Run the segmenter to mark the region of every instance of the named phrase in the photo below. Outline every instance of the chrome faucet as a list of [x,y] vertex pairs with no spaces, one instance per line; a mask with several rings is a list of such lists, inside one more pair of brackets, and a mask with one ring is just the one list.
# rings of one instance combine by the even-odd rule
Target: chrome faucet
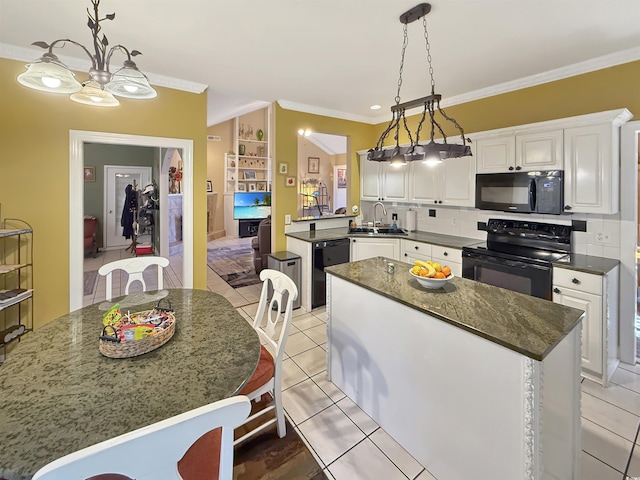
[[[378,202],[375,203],[373,207],[373,213],[374,229],[376,225],[376,219],[375,221],[376,215],[376,208],[377,206],[381,206],[382,207],[383,215],[386,216],[387,214],[387,212],[383,203],[378,201]],[[382,218],[381,216],[380,224],[381,226],[383,225]]]

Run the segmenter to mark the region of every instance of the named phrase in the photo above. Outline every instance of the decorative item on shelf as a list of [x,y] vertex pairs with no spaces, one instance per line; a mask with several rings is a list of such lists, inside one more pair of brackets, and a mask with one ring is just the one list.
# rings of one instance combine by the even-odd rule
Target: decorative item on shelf
[[182,177],[182,172],[174,166],[169,168],[169,178],[170,180],[169,193],[173,194],[180,193],[180,184]]
[[244,138],[245,132],[244,128],[244,124],[241,123],[239,127],[239,131],[238,134],[239,138]]
[[235,168],[236,165],[235,160],[231,160],[230,165],[231,168]]
[[244,144],[239,144],[239,148],[238,146],[239,151],[239,155],[245,155],[245,148],[246,148]]
[[[471,141],[465,137],[464,131],[456,120],[446,115],[440,105],[441,95],[435,93],[435,87],[426,20],[426,15],[431,11],[431,5],[427,3],[422,3],[409,10],[400,16],[400,20],[403,25],[404,38],[402,49],[399,78],[395,103],[391,108],[392,118],[388,125],[381,135],[374,148],[368,151],[367,159],[371,161],[388,162],[396,166],[406,165],[407,161],[424,161],[428,163],[438,163],[447,158],[454,158],[472,155],[470,146],[466,144]],[[402,84],[402,74],[404,66],[405,51],[408,44],[407,25],[421,17],[423,21],[424,33],[426,45],[428,68],[431,81],[431,94],[421,98],[401,103],[400,91]],[[448,143],[443,127],[436,119],[435,113],[440,113],[441,117],[451,123],[460,134],[461,144]],[[405,112],[415,107],[423,107],[422,117],[417,121],[417,129],[414,134],[415,138],[407,126]],[[430,142],[420,144],[420,131],[427,117],[430,128]],[[410,145],[406,147],[400,147],[399,142],[401,124],[409,137]],[[395,148],[389,149],[383,149],[385,139],[393,130],[396,143]],[[443,143],[434,142],[434,134],[437,130],[443,137]]]
[[289,186],[290,187],[295,186],[295,177],[286,177],[285,186]]
[[266,183],[264,182],[261,182],[257,183],[257,191],[262,191],[262,192],[266,191]]
[[[92,32],[94,53],[76,41],[66,38],[58,39],[49,44],[40,40],[31,44],[48,50],[41,58],[27,65],[27,71],[19,75],[17,79],[19,83],[26,87],[50,93],[69,93],[72,101],[95,106],[116,106],[120,103],[113,95],[134,99],[149,99],[157,97],[157,92],[152,88],[144,74],[139,70],[131,58],[141,54],[138,50],[129,50],[119,43],[107,50],[109,43],[106,35],[99,36],[102,28],[101,23],[106,20],[114,20],[115,13],[105,15],[101,18],[98,11],[100,0],[91,0],[93,15],[88,8],[88,26]],[[75,75],[52,51],[59,43],[62,48],[69,44],[79,47],[87,54],[92,64],[88,74],[89,78],[82,84],[75,79]],[[110,61],[116,50],[127,56],[122,68],[112,74],[110,70]]]
[[253,135],[253,127],[249,124],[247,128],[246,138],[249,139],[251,139]]
[[256,172],[254,171],[249,170],[244,172],[244,179],[247,180],[255,180],[256,178]]
[[240,191],[246,191],[246,187],[244,183],[239,183],[237,187],[237,190]]
[[257,156],[264,157],[265,155],[265,147],[262,145],[258,145],[256,149],[257,151]]
[[250,192],[255,192],[257,190],[256,185],[255,183],[250,183],[248,186],[249,193]]
[[318,174],[319,172],[319,157],[308,157],[308,173]]
[[288,172],[288,164],[283,162],[279,163],[278,173],[281,174],[286,175]]
[[260,129],[256,132],[256,136],[259,141],[262,141],[264,134],[263,130],[261,129]]

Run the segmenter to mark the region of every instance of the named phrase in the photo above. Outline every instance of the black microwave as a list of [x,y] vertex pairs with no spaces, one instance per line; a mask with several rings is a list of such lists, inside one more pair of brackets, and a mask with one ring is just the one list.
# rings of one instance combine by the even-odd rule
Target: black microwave
[[552,171],[541,171],[506,173],[476,174],[476,208],[483,210],[490,210],[523,213],[558,214],[564,213],[563,174],[562,169]]

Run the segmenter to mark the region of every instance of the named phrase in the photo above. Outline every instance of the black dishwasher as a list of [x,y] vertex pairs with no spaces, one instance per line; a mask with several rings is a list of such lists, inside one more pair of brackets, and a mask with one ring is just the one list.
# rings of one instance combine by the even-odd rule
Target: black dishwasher
[[315,308],[326,304],[326,275],[323,268],[330,266],[350,262],[350,241],[347,237],[343,239],[332,240],[317,242],[313,242],[312,253],[313,261],[312,276],[311,308]]

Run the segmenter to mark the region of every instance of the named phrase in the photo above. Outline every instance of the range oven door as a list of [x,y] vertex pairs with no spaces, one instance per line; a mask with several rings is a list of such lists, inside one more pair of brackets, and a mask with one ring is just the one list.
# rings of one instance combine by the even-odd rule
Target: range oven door
[[462,277],[473,280],[552,301],[552,268],[545,265],[496,257],[488,254],[470,251],[463,251],[462,258]]

